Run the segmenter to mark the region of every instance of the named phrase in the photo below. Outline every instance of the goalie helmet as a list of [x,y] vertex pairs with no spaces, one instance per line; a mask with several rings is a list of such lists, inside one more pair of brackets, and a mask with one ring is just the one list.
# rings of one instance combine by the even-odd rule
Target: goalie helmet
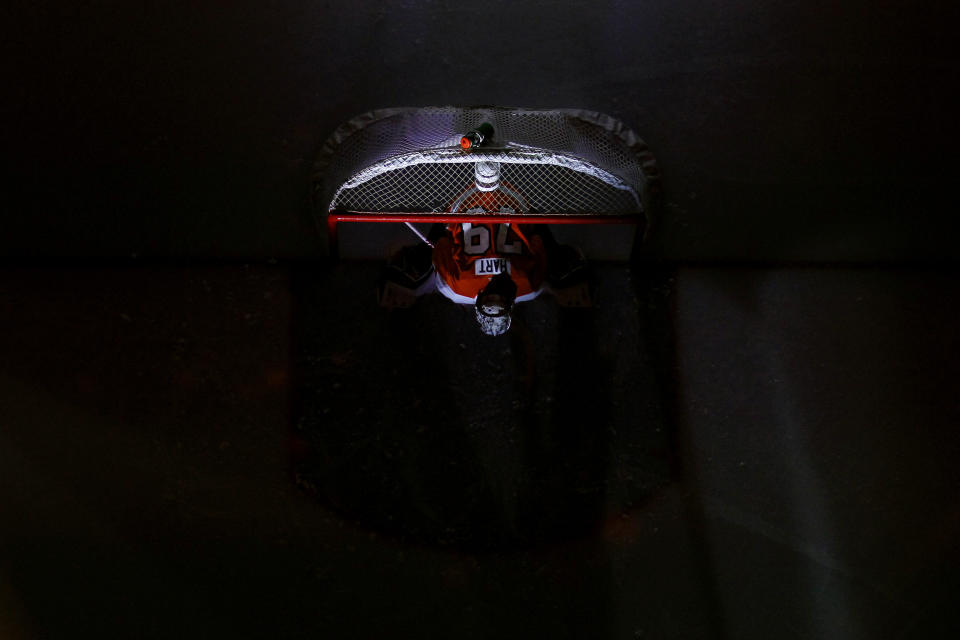
[[475,309],[476,318],[482,332],[487,335],[498,336],[507,332],[512,324],[511,311],[516,296],[517,286],[510,276],[502,273],[493,277],[484,289],[480,291],[476,298]]

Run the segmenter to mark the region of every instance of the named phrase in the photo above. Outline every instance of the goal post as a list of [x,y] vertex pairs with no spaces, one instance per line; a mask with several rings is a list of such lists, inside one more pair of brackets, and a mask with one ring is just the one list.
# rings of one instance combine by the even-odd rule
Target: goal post
[[491,222],[563,225],[636,225],[641,238],[649,231],[660,188],[657,163],[644,142],[619,120],[596,112],[567,109],[546,110],[488,107],[430,107],[384,109],[357,116],[338,128],[323,145],[313,168],[313,190],[316,214],[328,238],[331,254],[336,255],[338,247],[338,225],[345,222]]

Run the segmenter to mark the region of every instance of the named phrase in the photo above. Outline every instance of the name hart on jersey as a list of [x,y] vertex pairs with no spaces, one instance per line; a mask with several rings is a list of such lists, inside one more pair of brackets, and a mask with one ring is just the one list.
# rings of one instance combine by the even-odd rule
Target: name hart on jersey
[[508,271],[507,260],[503,258],[496,258],[494,259],[487,259],[480,262],[477,272],[478,275],[494,275]]

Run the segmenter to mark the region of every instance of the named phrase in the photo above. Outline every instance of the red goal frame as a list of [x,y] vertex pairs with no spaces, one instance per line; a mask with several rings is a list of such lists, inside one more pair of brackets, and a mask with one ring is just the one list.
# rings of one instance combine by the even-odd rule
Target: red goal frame
[[578,214],[514,214],[494,213],[472,214],[425,212],[386,213],[334,210],[327,213],[328,244],[331,257],[337,258],[339,254],[338,224],[342,222],[385,223],[462,223],[479,224],[488,223],[503,224],[510,223],[514,224],[617,225],[645,225],[646,221],[644,215]]

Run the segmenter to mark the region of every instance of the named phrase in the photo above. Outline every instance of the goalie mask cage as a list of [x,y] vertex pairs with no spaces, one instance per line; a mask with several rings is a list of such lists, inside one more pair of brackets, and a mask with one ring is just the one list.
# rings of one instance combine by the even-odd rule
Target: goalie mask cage
[[[354,118],[337,129],[322,148],[316,162],[313,179],[315,203],[319,214],[325,217],[331,253],[335,254],[338,222],[506,222],[534,224],[636,224],[647,230],[659,184],[659,174],[654,158],[643,141],[619,120],[596,112],[568,109],[542,110],[483,107],[472,108],[432,107],[377,110]],[[460,138],[484,123],[492,124],[494,135],[481,146],[464,150]],[[487,193],[480,207],[475,196]]]

